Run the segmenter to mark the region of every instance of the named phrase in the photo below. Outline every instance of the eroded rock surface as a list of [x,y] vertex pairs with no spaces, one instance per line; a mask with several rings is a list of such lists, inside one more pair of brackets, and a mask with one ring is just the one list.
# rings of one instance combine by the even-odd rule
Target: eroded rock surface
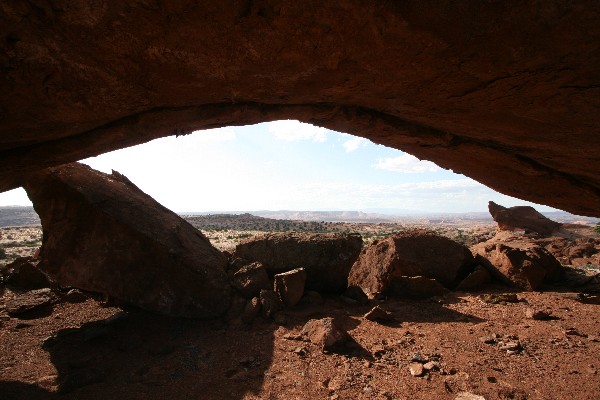
[[362,237],[357,234],[277,233],[269,233],[244,240],[236,246],[235,255],[248,260],[261,262],[270,274],[286,272],[296,268],[305,268],[307,275],[306,288],[322,292],[342,292],[347,286],[347,280],[350,269],[360,253],[362,245]]
[[600,147],[599,124],[600,10],[593,1],[547,2],[534,1],[448,2],[413,0],[394,2],[348,0],[331,2],[311,1],[230,2],[177,0],[166,2],[98,2],[92,0],[51,5],[37,2],[4,2],[0,8],[0,94],[0,190],[17,187],[29,172],[166,136],[184,134],[203,128],[254,123],[291,118],[366,137],[372,141],[406,151],[472,177],[500,192],[582,214],[600,216]]
[[[398,293],[413,286],[413,281],[406,278],[420,276],[426,279],[434,279],[440,283],[437,293],[443,289],[443,285],[447,287],[453,287],[472,270],[474,262],[473,256],[467,247],[435,233],[423,230],[412,230],[403,232],[372,244],[363,250],[358,259],[352,267],[348,281],[349,285],[358,286],[371,296],[391,290]],[[397,279],[403,281],[394,283]]]
[[490,213],[497,224],[499,230],[515,231],[516,230],[523,230],[527,232],[534,232],[544,236],[547,236],[560,229],[561,224],[551,220],[540,213],[532,207],[528,206],[516,206],[507,208],[490,201],[488,207]]
[[125,177],[115,172],[109,175],[94,170],[84,165],[76,163],[43,171],[30,179],[25,187],[37,213],[41,219],[44,233],[39,266],[63,287],[74,287],[89,291],[99,292],[123,302],[151,311],[174,316],[195,317],[213,317],[223,314],[230,305],[230,288],[224,268],[227,260],[201,233],[174,213],[166,209],[139,189]]

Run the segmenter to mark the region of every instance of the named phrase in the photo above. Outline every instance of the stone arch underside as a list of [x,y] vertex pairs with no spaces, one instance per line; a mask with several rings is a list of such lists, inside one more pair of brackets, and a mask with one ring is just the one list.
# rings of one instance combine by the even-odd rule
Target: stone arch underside
[[124,2],[11,2],[0,7],[0,191],[20,186],[30,172],[165,136],[186,134],[198,129],[291,118],[364,137],[378,143],[397,148],[469,176],[505,194],[591,216],[600,216],[600,19],[600,6],[596,1],[551,2],[355,1],[175,1],[165,2],[148,0],[129,5]]

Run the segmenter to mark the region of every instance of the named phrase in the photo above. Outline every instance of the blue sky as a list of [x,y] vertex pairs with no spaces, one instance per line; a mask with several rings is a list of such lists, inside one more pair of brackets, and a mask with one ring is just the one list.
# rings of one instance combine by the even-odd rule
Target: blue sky
[[[82,161],[94,168],[108,173],[114,169],[124,174],[143,190],[165,206],[177,212],[208,211],[301,210],[404,210],[416,212],[460,212],[487,211],[487,202],[491,200],[506,206],[533,204],[500,194],[466,177],[441,168],[428,161],[421,161],[403,152],[375,144],[365,139],[293,121],[277,121],[242,127],[231,127],[195,132],[191,135],[158,139],[152,142],[108,153]],[[22,189],[0,194],[0,205],[31,205]],[[550,207],[534,205],[540,211],[551,211]]]

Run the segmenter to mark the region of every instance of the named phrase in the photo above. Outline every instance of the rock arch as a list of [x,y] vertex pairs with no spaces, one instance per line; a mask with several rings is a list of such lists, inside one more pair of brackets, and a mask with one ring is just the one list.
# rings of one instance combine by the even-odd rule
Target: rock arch
[[375,142],[403,150],[465,174],[503,193],[587,215],[600,217],[600,111],[600,8],[595,1],[553,2],[459,2],[438,0],[401,2],[345,0],[336,2],[268,0],[220,1],[170,1],[146,0],[130,5],[125,2],[9,2],[0,7],[0,71],[0,191],[19,186],[31,171],[174,134],[186,134],[196,129],[292,118],[365,137]]

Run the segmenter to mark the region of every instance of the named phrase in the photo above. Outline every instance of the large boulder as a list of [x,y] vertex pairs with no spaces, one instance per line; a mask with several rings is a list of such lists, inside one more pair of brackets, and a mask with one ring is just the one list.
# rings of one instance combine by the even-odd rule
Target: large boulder
[[537,290],[545,283],[551,283],[559,281],[564,278],[564,269],[558,260],[546,249],[534,241],[524,237],[512,237],[500,234],[486,242],[480,243],[471,247],[473,253],[481,264],[488,269],[495,278],[524,290]]
[[360,287],[370,296],[391,291],[396,295],[403,295],[397,291],[403,287],[407,277],[414,277],[419,276],[430,279],[434,279],[446,287],[451,288],[460,282],[473,268],[474,259],[468,248],[447,238],[429,231],[421,230],[410,230],[374,243],[364,249],[352,267],[348,281],[352,285]]
[[204,235],[174,213],[162,206],[119,173],[105,174],[78,163],[48,169],[31,177],[24,186],[43,225],[43,240],[39,266],[62,286],[103,293],[122,302],[134,305],[147,310],[167,315],[187,317],[215,317],[224,313],[230,304],[230,288],[224,268],[227,261],[220,251],[213,247]]
[[261,262],[271,275],[288,271],[298,268],[304,268],[307,274],[306,289],[322,292],[342,292],[347,286],[348,274],[362,247],[362,237],[357,234],[270,233],[243,240],[236,248],[234,255],[249,260]]
[[547,236],[560,229],[561,224],[549,219],[530,206],[518,206],[507,208],[490,201],[488,207],[490,213],[497,224],[500,231],[508,231],[523,230],[527,232],[535,232],[543,236]]

